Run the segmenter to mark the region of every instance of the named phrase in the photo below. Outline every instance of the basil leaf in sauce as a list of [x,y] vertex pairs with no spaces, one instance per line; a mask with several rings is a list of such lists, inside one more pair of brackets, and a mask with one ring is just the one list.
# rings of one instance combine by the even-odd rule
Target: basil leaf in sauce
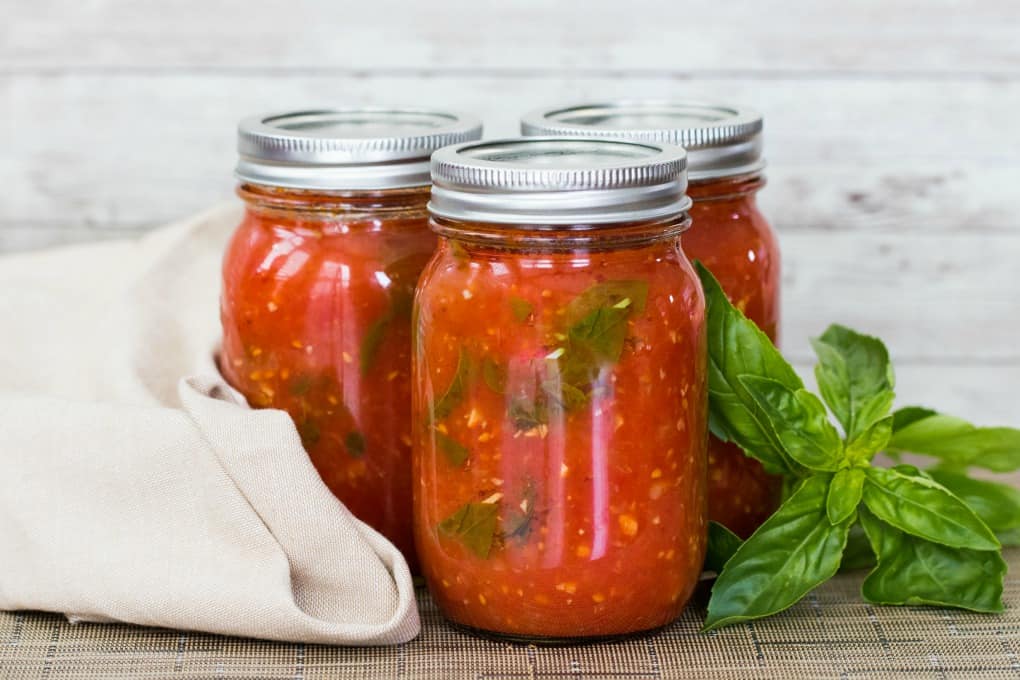
[[576,387],[568,383],[556,381],[546,381],[542,383],[542,391],[548,398],[546,403],[559,410],[569,412],[577,410],[587,405],[589,396]]
[[737,622],[775,614],[793,605],[815,587],[827,580],[837,572],[853,516],[836,525],[830,523],[825,512],[825,499],[829,484],[828,475],[819,474],[808,478],[759,529],[740,546],[725,565],[714,585],[703,630],[707,631]]
[[569,328],[568,335],[569,344],[566,351],[568,355],[581,357],[595,369],[602,364],[619,362],[628,332],[627,323],[630,313],[628,308],[609,307],[596,309]]
[[866,474],[862,468],[844,468],[834,474],[826,497],[826,513],[831,524],[835,525],[844,521],[853,514],[861,502]]
[[648,282],[643,280],[615,280],[598,283],[588,288],[572,300],[564,309],[565,317],[569,326],[577,324],[594,312],[600,309],[614,308],[619,309],[631,309],[637,314],[642,314],[646,306],[648,294]]
[[462,347],[460,351],[454,375],[448,388],[435,403],[432,410],[433,420],[441,420],[447,417],[452,411],[463,399],[468,386],[471,368],[471,359],[466,348]]
[[501,538],[504,542],[511,539],[522,541],[527,538],[531,531],[535,513],[535,505],[537,496],[533,480],[528,479],[520,495],[521,501],[515,506],[511,505],[502,523],[503,527]]
[[498,507],[493,503],[480,503],[472,502],[464,505],[453,514],[440,522],[438,528],[440,534],[459,541],[478,557],[487,558],[491,549],[496,534]]
[[482,362],[482,377],[487,386],[494,392],[498,394],[504,394],[506,390],[507,372],[506,368],[498,363],[490,357],[485,357]]
[[852,440],[874,422],[887,414],[894,398],[894,374],[886,346],[876,338],[860,334],[848,328],[833,324],[818,338],[811,341],[819,360],[814,370],[821,394],[843,427],[848,439]]
[[707,546],[704,569],[718,573],[722,571],[726,563],[741,545],[742,539],[719,522],[709,521],[708,528]]
[[870,512],[884,522],[912,535],[951,547],[978,550],[998,550],[1000,546],[993,533],[965,503],[938,484],[922,476],[911,476],[897,470],[869,467],[863,491],[863,501]]
[[860,520],[878,558],[878,566],[867,576],[861,588],[864,599],[877,604],[900,605],[916,605],[921,604],[956,607],[979,612],[991,613],[1003,611],[1002,594],[1006,565],[999,552],[951,548],[913,536],[883,522],[866,510],[862,510]]
[[308,393],[312,386],[313,382],[312,378],[310,376],[302,374],[294,377],[290,383],[290,392],[295,396],[302,396]]
[[418,278],[433,255],[428,252],[416,252],[397,259],[385,266],[383,273],[389,281],[390,302],[385,312],[369,326],[360,344],[359,364],[362,375],[367,374],[373,365],[381,345],[388,330],[394,322],[404,323],[411,321],[414,291]]
[[838,433],[829,421],[824,404],[811,393],[803,389],[793,390],[774,380],[751,375],[740,375],[737,379],[760,408],[776,433],[785,450],[794,461],[811,470],[822,471],[836,471],[843,460],[843,445]]
[[410,322],[413,302],[413,294],[403,290],[394,290],[391,295],[390,305],[387,309],[368,329],[362,339],[359,352],[359,366],[362,375],[366,375],[372,368],[386,334],[393,323],[397,322],[402,324]]
[[887,448],[893,452],[909,452],[938,458],[946,465],[953,467],[979,467],[998,472],[1009,472],[1020,469],[1020,430],[1006,427],[977,427],[962,419],[915,407],[910,407],[894,413],[894,431]]
[[508,416],[516,431],[529,431],[541,425],[548,423],[548,413],[543,400],[534,400],[523,395],[512,400],[508,412]]
[[510,297],[509,304],[512,312],[516,320],[523,323],[529,319],[533,312],[533,307],[528,301],[518,297]]
[[705,292],[708,334],[710,411],[714,426],[725,430],[728,440],[735,442],[750,456],[760,461],[766,470],[774,474],[798,475],[803,469],[786,452],[766,414],[739,381],[739,376],[751,375],[774,380],[792,391],[804,388],[801,379],[776,349],[766,335],[729,302],[718,282],[705,267],[698,262],[696,266]]
[[315,445],[321,439],[321,430],[318,424],[314,421],[306,419],[295,426],[305,448]]
[[621,358],[629,333],[628,322],[633,316],[643,313],[647,303],[648,285],[644,280],[617,280],[595,284],[573,299],[562,311],[566,326],[562,332],[553,334],[564,343],[550,353],[549,360],[556,377],[545,382],[559,384],[560,388],[556,390],[545,389],[556,404],[568,411],[583,407],[588,401],[588,396],[600,378],[603,367],[617,363]]
[[438,446],[452,465],[459,466],[463,464],[469,456],[469,449],[448,435],[438,431],[434,432]]
[[363,456],[365,452],[366,444],[365,438],[363,434],[357,431],[350,431],[344,439],[344,444],[347,452],[351,457],[359,458]]

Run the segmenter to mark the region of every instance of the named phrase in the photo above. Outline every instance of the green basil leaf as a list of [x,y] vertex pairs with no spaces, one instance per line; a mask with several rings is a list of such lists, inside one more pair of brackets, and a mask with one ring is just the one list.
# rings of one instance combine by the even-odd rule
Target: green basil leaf
[[874,567],[876,563],[876,558],[871,545],[859,521],[851,527],[839,571],[845,572]]
[[588,395],[576,387],[568,383],[553,380],[543,381],[541,387],[544,393],[548,398],[547,404],[563,411],[570,412],[585,407],[588,402]]
[[710,421],[714,427],[725,431],[727,440],[735,442],[750,456],[760,461],[767,472],[775,474],[798,475],[803,469],[788,455],[762,409],[740,382],[739,376],[751,375],[774,380],[793,391],[803,389],[803,383],[764,333],[729,302],[718,282],[704,266],[697,262],[696,267],[706,295],[709,363]]
[[622,353],[628,332],[627,321],[630,315],[629,309],[610,307],[595,309],[568,330],[569,346],[566,350],[567,354],[583,357],[594,365],[618,362]]
[[709,521],[707,547],[704,570],[721,573],[726,563],[741,545],[742,539],[723,525],[714,521]]
[[359,365],[362,376],[367,374],[373,365],[391,320],[391,316],[388,312],[375,321],[368,329],[363,337],[360,345],[359,358]]
[[915,537],[883,522],[867,511],[861,511],[861,520],[878,560],[878,565],[866,578],[862,586],[862,594],[866,600],[877,604],[896,605],[931,605],[956,607],[979,612],[992,613],[1003,611],[1002,594],[1006,565],[998,551],[980,551],[952,548]]
[[892,416],[887,416],[874,422],[846,445],[846,456],[850,461],[859,462],[871,461],[877,452],[881,451],[887,446],[892,434],[894,420]]
[[972,478],[962,473],[935,468],[927,471],[928,475],[936,482],[946,488],[972,509],[991,530],[998,532],[1020,528],[1020,491],[1009,485]]
[[893,431],[896,432],[913,423],[931,416],[938,415],[936,411],[922,407],[912,406],[900,408],[892,414],[893,420]]
[[704,631],[742,621],[772,615],[792,606],[812,589],[830,578],[837,571],[853,517],[833,527],[825,514],[825,500],[830,476],[819,474],[806,479],[786,502],[748,539],[736,551],[726,564],[713,586]]
[[442,451],[450,463],[455,466],[459,466],[463,464],[469,456],[469,449],[453,438],[437,430],[435,433],[436,440],[440,450]]
[[487,559],[496,535],[498,507],[495,503],[475,503],[471,502],[464,505],[453,514],[440,522],[438,528],[439,534],[458,540],[479,557]]
[[793,460],[809,469],[819,471],[836,471],[843,459],[841,438],[829,420],[825,407],[819,399],[804,389],[792,390],[777,381],[752,375],[742,375],[737,378],[769,420],[785,450]]
[[909,475],[897,470],[872,467],[867,469],[867,478],[863,491],[863,500],[867,508],[881,520],[905,532],[923,539],[956,548],[968,548],[976,550],[997,550],[1000,546],[993,533],[965,503],[938,484],[924,477]]
[[603,365],[618,363],[624,349],[628,334],[628,321],[632,316],[643,312],[647,301],[648,285],[646,281],[632,280],[609,281],[594,285],[572,300],[564,309],[566,328],[566,346],[561,348],[555,361],[563,382],[576,386],[586,386],[596,381]]
[[359,458],[364,455],[366,447],[366,441],[364,435],[357,431],[351,431],[344,437],[344,444],[348,455],[355,458]]
[[949,466],[958,467],[976,466],[998,472],[1010,472],[1020,468],[1020,430],[1004,427],[977,427],[962,419],[912,407],[903,415],[895,418],[898,424],[889,443],[889,449],[894,452],[910,452],[938,458]]
[[303,374],[294,377],[290,384],[290,392],[295,396],[303,396],[309,392],[313,385],[313,380],[310,376]]
[[548,412],[544,400],[535,400],[522,396],[513,399],[508,410],[508,416],[513,425],[515,430],[525,432],[548,423]]
[[526,322],[533,312],[533,306],[528,301],[518,297],[510,297],[509,304],[512,312],[516,320],[523,323]]
[[642,314],[646,306],[648,294],[648,282],[643,280],[615,280],[598,283],[590,287],[573,299],[564,309],[567,326],[578,324],[596,310],[610,308],[633,310],[637,314]]
[[848,439],[852,440],[874,422],[888,413],[893,401],[895,380],[887,349],[879,339],[861,334],[840,325],[832,325],[818,338],[811,341],[819,360],[815,372],[821,394],[843,427]]
[[413,292],[420,276],[425,267],[434,255],[431,251],[419,251],[399,258],[391,262],[384,267],[384,273],[395,285],[406,291]]
[[413,302],[413,295],[407,291],[399,290],[394,290],[392,294],[390,304],[386,312],[375,321],[368,329],[362,339],[359,350],[359,365],[362,375],[366,375],[373,365],[386,334],[391,325],[396,321],[402,323],[410,321]]
[[435,403],[433,409],[433,420],[441,420],[447,417],[458,404],[462,401],[467,389],[471,367],[471,359],[466,349],[462,347],[458,359],[458,363],[453,377],[450,384],[445,392]]
[[532,530],[535,513],[536,497],[535,483],[532,479],[528,479],[520,496],[520,502],[511,502],[509,509],[502,522],[502,530],[499,536],[504,542],[511,539],[515,539],[519,542],[526,540]]
[[423,269],[433,255],[427,252],[417,252],[398,259],[385,266],[384,273],[391,281],[390,302],[385,312],[369,326],[362,339],[359,350],[359,366],[362,375],[366,375],[374,364],[380,347],[390,326],[396,321],[402,322],[411,320],[414,288]]
[[848,468],[838,471],[834,476],[830,484],[826,500],[826,511],[829,521],[834,525],[841,523],[853,514],[861,502],[866,475],[862,468]]
[[506,390],[507,374],[506,368],[498,363],[490,357],[486,357],[482,363],[482,376],[485,383],[490,389],[498,394],[504,394]]

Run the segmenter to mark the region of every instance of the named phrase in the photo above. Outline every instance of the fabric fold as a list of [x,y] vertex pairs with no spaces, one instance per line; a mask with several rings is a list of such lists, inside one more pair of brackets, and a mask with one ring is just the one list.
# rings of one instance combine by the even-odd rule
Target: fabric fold
[[353,516],[327,489],[309,461],[291,419],[283,411],[251,409],[219,376],[211,359],[217,338],[218,260],[238,213],[220,209],[131,242],[114,242],[0,258],[0,328],[9,351],[0,362],[0,608],[65,612],[71,620],[116,621],[287,641],[355,645],[396,644],[413,638],[420,630],[412,583],[406,564],[392,543]]

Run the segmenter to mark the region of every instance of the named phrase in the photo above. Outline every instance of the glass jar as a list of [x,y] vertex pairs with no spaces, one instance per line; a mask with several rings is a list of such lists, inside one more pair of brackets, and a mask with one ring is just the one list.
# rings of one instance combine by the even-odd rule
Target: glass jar
[[688,224],[683,151],[677,147],[616,141],[533,139],[465,144],[440,150],[433,158],[432,228],[440,235],[438,251],[421,278],[416,299],[413,406],[416,540],[426,581],[440,609],[454,624],[483,633],[534,642],[614,637],[654,629],[677,618],[699,578],[705,549],[706,344],[703,296],[697,278],[679,246],[678,235]]
[[[587,104],[536,111],[522,118],[522,131],[527,135],[559,135],[615,138],[672,143],[685,147],[688,152],[689,194],[694,202],[690,212],[692,227],[682,237],[684,252],[693,260],[699,260],[713,272],[731,300],[774,341],[778,341],[780,294],[780,256],[776,236],[757,206],[756,193],[764,185],[762,153],[762,116],[750,109],[696,102],[623,101],[615,103]],[[709,517],[746,538],[778,507],[781,491],[781,478],[766,473],[759,462],[744,455],[740,447],[711,437],[709,445]]]
[[283,409],[292,416],[304,446],[324,482],[353,513],[393,541],[416,571],[411,522],[410,319],[414,287],[421,271],[435,249],[435,235],[427,228],[428,157],[439,145],[479,138],[481,127],[471,120],[450,114],[409,111],[330,110],[256,117],[242,122],[239,128],[238,192],[247,206],[241,223],[233,235],[224,257],[221,304],[223,340],[220,362],[222,374],[254,407]]

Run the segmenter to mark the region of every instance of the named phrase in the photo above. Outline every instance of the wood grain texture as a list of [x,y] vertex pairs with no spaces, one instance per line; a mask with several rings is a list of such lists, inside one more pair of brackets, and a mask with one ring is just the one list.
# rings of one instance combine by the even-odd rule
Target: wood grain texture
[[342,2],[298,0],[260,10],[259,5],[197,0],[93,0],[73,3],[60,0],[19,1],[17,11],[0,26],[0,62],[10,69],[80,67],[121,69],[176,68],[227,70],[257,69],[371,71],[382,69],[420,71],[481,69],[528,73],[553,71],[643,73],[813,73],[823,72],[937,76],[952,74],[1017,76],[1020,47],[1016,38],[1016,10],[1012,0],[910,2],[875,0],[835,3],[800,0],[786,2],[743,0],[722,4],[705,0],[665,3],[653,0],[568,2],[521,1],[500,3],[466,0]]
[[527,109],[571,100],[645,96],[719,99],[753,105],[765,113],[769,184],[760,201],[780,233],[784,257],[784,348],[807,373],[812,359],[806,339],[836,320],[885,338],[897,362],[902,401],[933,404],[985,424],[1020,424],[1020,341],[1020,222],[1017,199],[1020,175],[1020,15],[1015,0],[909,2],[905,0],[679,3],[630,2],[544,3],[537,0],[498,4],[452,0],[413,4],[385,0],[363,3],[299,0],[267,10],[215,0],[87,0],[5,0],[0,38],[0,252],[129,235],[232,198],[235,126],[249,113],[322,104],[412,104],[472,111],[485,119],[488,137],[515,134],[518,116]]
[[488,136],[515,135],[520,114],[531,108],[569,100],[631,96],[696,97],[751,102],[766,115],[770,189],[763,194],[764,207],[785,230],[870,230],[1019,232],[1014,188],[1020,185],[1020,135],[1014,111],[1020,110],[1020,82],[957,81],[948,100],[944,82],[908,82],[695,79],[686,82],[659,78],[610,79],[598,78],[389,77],[165,75],[84,75],[73,71],[55,76],[27,75],[0,77],[0,95],[8,125],[0,130],[0,181],[9,191],[0,205],[0,224],[57,223],[120,227],[153,224],[192,212],[231,193],[236,120],[250,113],[326,103],[415,104],[475,112],[486,121]]

